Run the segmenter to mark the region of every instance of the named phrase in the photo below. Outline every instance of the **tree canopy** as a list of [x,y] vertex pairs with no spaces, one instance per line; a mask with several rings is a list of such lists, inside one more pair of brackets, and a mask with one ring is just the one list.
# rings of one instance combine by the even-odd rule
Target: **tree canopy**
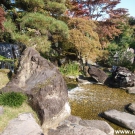
[[120,0],[73,0],[69,2],[71,6],[69,7],[72,7],[68,10],[71,11],[68,13],[72,14],[73,17],[86,17],[93,20],[104,20],[109,17],[108,16],[112,15],[113,16],[116,12],[116,11],[121,13],[122,12],[126,11],[126,9],[122,8],[118,10],[115,9],[116,5],[120,3]]
[[97,53],[98,55],[100,51],[99,50],[101,47],[101,43],[100,45],[98,34],[95,32],[96,26],[92,20],[86,20],[82,18],[74,18],[70,19],[68,23],[70,30],[70,35],[69,42],[73,44],[77,50],[78,54],[80,57],[84,57],[93,59],[97,57]]
[[94,60],[101,55],[104,51],[108,51],[108,48],[118,48],[122,47],[125,48],[130,47],[134,47],[135,39],[135,19],[130,17],[129,17],[127,9],[122,8],[116,9],[116,5],[122,1],[118,0],[54,0],[56,1],[50,0],[1,0],[0,3],[1,7],[0,8],[0,42],[13,42],[11,43],[20,42],[27,45],[25,46],[34,46],[44,57],[47,51],[47,53],[54,48],[56,52],[57,50],[57,55],[74,53],[80,57],[86,57]]

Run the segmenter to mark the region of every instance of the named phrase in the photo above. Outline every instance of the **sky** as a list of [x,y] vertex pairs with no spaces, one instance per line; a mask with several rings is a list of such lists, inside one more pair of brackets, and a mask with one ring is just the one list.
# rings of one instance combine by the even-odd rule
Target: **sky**
[[132,16],[135,17],[135,0],[121,0],[121,3],[116,6],[116,8],[124,8],[128,9],[129,12],[127,13],[131,14],[128,16]]

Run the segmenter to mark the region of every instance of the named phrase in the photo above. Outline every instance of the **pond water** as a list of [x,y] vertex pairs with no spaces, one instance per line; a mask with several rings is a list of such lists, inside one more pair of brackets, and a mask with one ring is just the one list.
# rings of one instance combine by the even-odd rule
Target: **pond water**
[[[135,102],[135,95],[128,94],[125,90],[116,88],[111,88],[107,86],[95,84],[88,84],[86,85],[82,85],[73,89],[69,91],[69,100],[72,112],[71,111],[72,115],[79,116],[84,119],[94,120],[92,119],[99,120],[104,120],[98,115],[105,111],[112,109],[115,109],[121,111],[126,111],[125,106],[126,105],[127,105],[130,103]],[[118,129],[122,129],[122,128],[106,120],[115,130]]]

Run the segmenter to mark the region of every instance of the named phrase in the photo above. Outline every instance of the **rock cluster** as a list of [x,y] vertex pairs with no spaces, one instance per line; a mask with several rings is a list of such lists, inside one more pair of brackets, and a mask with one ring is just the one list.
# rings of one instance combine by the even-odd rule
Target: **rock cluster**
[[32,48],[27,48],[22,54],[18,71],[17,70],[17,75],[12,78],[12,80],[0,91],[7,92],[12,92],[10,91],[18,92],[22,92],[28,95],[29,99],[29,102],[31,106],[37,113],[41,121],[42,127],[44,130],[50,127],[56,126],[56,125],[66,117],[70,115],[70,108],[68,104],[68,96],[67,87],[63,78],[56,66],[55,66],[47,60],[40,56],[40,55],[37,51]]
[[135,74],[128,70],[127,68],[123,67],[117,67],[116,70],[115,69],[112,73],[111,84],[112,85],[116,87],[131,87],[135,85]]
[[98,134],[105,135],[114,135],[114,131],[113,129],[107,122],[99,120],[82,120],[81,118],[73,116],[68,117],[65,121],[64,119],[63,123],[62,121],[57,128],[58,129],[50,129],[48,133],[48,135],[100,135]]

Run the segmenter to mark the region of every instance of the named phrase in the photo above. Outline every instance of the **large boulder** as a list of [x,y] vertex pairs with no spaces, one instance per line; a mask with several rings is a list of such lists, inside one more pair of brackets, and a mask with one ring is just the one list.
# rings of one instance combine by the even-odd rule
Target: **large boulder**
[[111,84],[112,86],[121,87],[130,87],[135,86],[135,74],[128,70],[127,68],[123,67],[117,67],[116,70],[112,70]]
[[107,81],[108,76],[104,71],[100,69],[95,66],[90,66],[88,70],[88,72],[92,78],[94,78],[97,82],[101,83],[105,83],[106,79]]
[[50,129],[48,133],[48,135],[114,135],[114,131],[113,129],[107,122],[99,120],[82,120],[81,118],[73,116],[69,116],[71,117],[68,117],[65,121],[61,122],[57,128],[58,129]]
[[31,113],[23,113],[25,114],[21,114],[16,118],[10,121],[8,125],[5,129],[1,134],[2,135],[44,135],[42,130],[41,128],[36,122]]
[[111,121],[120,126],[124,127],[128,129],[135,130],[135,116],[131,114],[128,113],[115,110],[108,110],[110,111],[105,111],[102,115],[103,117]]
[[23,53],[21,57],[19,68],[16,77],[15,75],[12,79],[1,91],[6,92],[12,92],[10,91],[18,92],[22,92],[28,95],[29,99],[29,102],[32,107],[37,113],[41,121],[42,126],[44,130],[50,127],[56,126],[63,119],[70,114],[70,108],[68,104],[68,94],[67,87],[63,78],[58,69],[51,63],[47,60],[40,56],[40,55],[37,51],[32,48],[27,48]]

